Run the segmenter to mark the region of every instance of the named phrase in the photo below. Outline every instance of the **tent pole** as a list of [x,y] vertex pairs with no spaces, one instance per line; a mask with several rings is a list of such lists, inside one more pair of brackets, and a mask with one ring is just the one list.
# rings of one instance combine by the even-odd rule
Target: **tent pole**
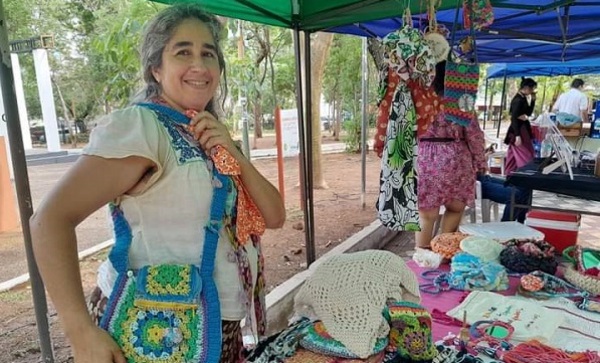
[[305,32],[304,40],[305,44],[304,50],[305,52],[305,69],[304,73],[305,81],[305,95],[306,104],[305,108],[306,112],[306,156],[306,182],[307,208],[304,212],[307,214],[308,224],[306,228],[308,236],[307,245],[307,266],[310,266],[316,259],[314,215],[313,178],[313,134],[312,109],[314,105],[312,105],[312,91],[311,78],[312,74],[311,65],[311,33],[306,31]]
[[484,113],[483,124],[483,128],[485,131],[486,124],[486,120],[489,113],[487,102],[488,88],[489,83],[489,79],[487,78],[486,77],[484,96]]
[[503,81],[502,95],[501,102],[501,106],[498,118],[497,133],[496,137],[499,138],[501,125],[502,121],[502,115],[504,110],[506,106],[506,99],[505,101],[506,95],[507,74],[507,71],[505,67],[505,71]]
[[293,34],[294,48],[296,64],[296,87],[298,119],[299,145],[300,153],[299,158],[300,160],[299,175],[301,194],[301,201],[304,218],[305,243],[307,251],[307,267],[309,260],[309,252],[312,248],[311,243],[311,235],[310,228],[312,228],[308,212],[309,208],[308,204],[307,181],[307,155],[306,144],[307,146],[304,124],[304,105],[302,79],[303,76],[300,32],[298,28],[293,28]]
[[367,116],[368,94],[368,49],[367,38],[363,36],[362,43],[362,100],[361,104],[362,110],[361,139],[361,204],[363,211],[366,207],[366,166],[367,144],[368,120]]
[[44,286],[35,261],[29,225],[29,220],[33,212],[31,194],[24,148],[20,124],[10,55],[10,51],[3,2],[0,0],[0,57],[2,57],[0,67],[0,79],[5,112],[0,122],[6,122],[14,173],[14,177],[20,216],[31,286],[42,359],[43,363],[53,363],[54,359],[48,321],[48,312]]

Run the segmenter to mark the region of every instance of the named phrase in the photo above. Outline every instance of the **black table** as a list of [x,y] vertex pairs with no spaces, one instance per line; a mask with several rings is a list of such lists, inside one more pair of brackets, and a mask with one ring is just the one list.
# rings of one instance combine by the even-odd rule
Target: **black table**
[[[574,178],[572,181],[568,173],[554,172],[547,174],[542,174],[540,169],[541,159],[536,159],[531,163],[515,171],[508,176],[507,175],[506,184],[535,190],[565,195],[585,200],[600,201],[600,178],[594,176],[593,171],[574,168],[573,173]],[[572,212],[600,216],[600,213],[594,212],[568,209],[556,207],[551,207],[533,206],[530,200],[530,205],[515,205],[515,192],[513,188],[511,200],[511,219],[514,214],[514,207],[556,211]]]

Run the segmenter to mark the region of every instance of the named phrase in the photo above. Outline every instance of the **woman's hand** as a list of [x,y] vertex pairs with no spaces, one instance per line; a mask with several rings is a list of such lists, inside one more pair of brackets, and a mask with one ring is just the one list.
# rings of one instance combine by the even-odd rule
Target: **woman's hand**
[[528,116],[525,114],[522,115],[517,118],[522,121],[526,121],[528,120]]
[[515,139],[515,145],[517,146],[521,146],[522,144],[522,140],[520,136],[517,136]]
[[235,144],[230,135],[229,132],[224,124],[215,119],[213,115],[206,111],[204,111],[199,113],[190,120],[189,130],[200,144],[203,149],[208,152],[215,146],[220,145],[224,147],[228,151],[233,154],[237,151]]
[[90,326],[78,334],[71,340],[75,363],[128,363],[119,347],[107,332],[94,325]]

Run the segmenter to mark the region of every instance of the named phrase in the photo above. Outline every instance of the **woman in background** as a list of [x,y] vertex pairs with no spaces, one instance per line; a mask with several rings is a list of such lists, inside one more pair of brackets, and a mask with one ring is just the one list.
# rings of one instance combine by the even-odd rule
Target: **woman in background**
[[508,175],[513,171],[528,164],[533,159],[535,155],[532,130],[528,117],[532,115],[535,105],[537,83],[532,78],[522,78],[518,93],[514,96],[511,102],[510,109],[511,124],[508,129],[504,142],[508,147],[505,164],[505,173]]
[[[443,110],[419,139],[417,164],[418,172],[418,202],[421,231],[416,233],[416,248],[429,248],[433,233],[434,226],[439,214],[440,207],[444,205],[445,209],[441,224],[441,233],[454,232],[458,229],[465,207],[474,203],[475,195],[475,184],[477,171],[486,171],[487,165],[484,154],[484,135],[475,117],[465,127],[447,120]],[[436,64],[436,76],[432,85],[438,95],[442,96],[444,92],[445,61]]]

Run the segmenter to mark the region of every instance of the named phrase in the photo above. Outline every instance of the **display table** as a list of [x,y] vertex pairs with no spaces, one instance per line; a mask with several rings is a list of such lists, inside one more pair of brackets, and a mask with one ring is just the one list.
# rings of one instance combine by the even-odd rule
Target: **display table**
[[[590,171],[573,168],[573,174],[574,178],[572,181],[567,173],[557,172],[553,172],[549,174],[543,174],[539,168],[541,160],[537,159],[531,163],[519,169],[507,176],[506,183],[508,185],[569,196],[585,200],[600,201],[600,178],[594,176]],[[533,205],[533,201],[528,205],[515,204],[515,191],[513,190],[511,201],[511,216],[514,215],[514,207],[569,212],[600,216],[600,213],[588,211],[576,210],[561,208],[559,203],[554,207],[545,207]]]

